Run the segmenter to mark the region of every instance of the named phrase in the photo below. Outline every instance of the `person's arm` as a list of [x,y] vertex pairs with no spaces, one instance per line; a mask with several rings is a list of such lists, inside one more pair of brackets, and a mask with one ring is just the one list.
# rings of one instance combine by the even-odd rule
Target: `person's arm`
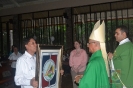
[[27,86],[25,85],[30,86],[34,86],[34,87],[38,86],[38,82],[34,80],[36,79],[29,77],[24,73],[28,73],[29,70],[27,66],[25,61],[23,60],[18,60],[16,66],[16,72],[14,80],[15,80],[16,85],[23,85]]
[[73,50],[70,54],[69,61],[69,65],[72,69],[73,71],[77,72],[77,69],[74,68],[74,65],[72,60],[73,56]]
[[[79,84],[79,88],[97,88],[95,84],[97,77],[96,73],[97,75],[98,69],[95,63],[89,63],[89,65],[86,70],[83,76],[80,80]],[[97,69],[97,72],[96,71]]]
[[9,61],[9,65],[10,64],[13,62],[13,54],[12,54],[8,57]]
[[85,72],[83,76],[80,80],[79,84],[79,88],[96,88],[94,84],[96,79],[96,74],[95,76],[96,71],[94,70],[96,70],[95,66],[92,65],[94,64],[88,63],[90,64],[86,71]]
[[88,59],[88,57],[86,52],[85,49],[82,53],[82,57],[84,58],[81,59],[81,63],[78,67],[78,70],[81,69],[81,68],[86,66]]
[[24,75],[24,67],[26,72],[27,70],[26,71],[27,68],[25,62],[22,60],[18,60],[16,64],[16,68],[15,81],[16,85],[30,85],[30,81],[31,79],[26,78]]
[[111,70],[115,70],[113,60],[113,53],[109,52],[108,54],[109,64]]
[[91,61],[88,65],[82,78],[80,79],[79,84],[79,88],[110,88],[109,85],[108,77],[106,72],[106,68],[105,68],[101,65],[102,64],[98,62],[100,61],[98,61],[94,60],[96,61]]
[[72,60],[73,52],[70,53],[69,62],[69,66],[72,67],[73,67],[73,61]]

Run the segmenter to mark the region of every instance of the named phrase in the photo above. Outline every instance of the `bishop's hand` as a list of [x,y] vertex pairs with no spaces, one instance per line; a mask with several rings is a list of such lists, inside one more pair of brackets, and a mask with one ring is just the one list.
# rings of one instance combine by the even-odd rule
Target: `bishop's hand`
[[78,75],[76,76],[75,77],[74,82],[79,83],[79,81],[82,77],[84,75]]
[[110,51],[108,54],[108,58],[111,59],[113,58],[113,55]]

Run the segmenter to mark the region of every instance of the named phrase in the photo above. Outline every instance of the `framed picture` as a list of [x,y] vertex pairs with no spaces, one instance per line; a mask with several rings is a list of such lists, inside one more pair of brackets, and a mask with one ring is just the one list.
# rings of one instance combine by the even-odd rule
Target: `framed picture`
[[61,80],[60,75],[60,71],[62,66],[61,65],[61,61],[63,49],[63,46],[56,46],[42,45],[38,45],[37,51],[36,68],[36,74],[35,79],[38,80],[39,84],[39,87],[37,88],[60,88]]

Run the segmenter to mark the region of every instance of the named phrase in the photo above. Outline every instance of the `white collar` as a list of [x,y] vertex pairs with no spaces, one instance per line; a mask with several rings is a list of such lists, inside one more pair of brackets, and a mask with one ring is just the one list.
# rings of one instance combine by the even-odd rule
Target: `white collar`
[[126,39],[124,39],[118,44],[121,45],[127,42],[131,42],[130,41],[127,37]]
[[25,52],[25,53],[29,58],[36,57],[35,53],[33,56],[26,51]]

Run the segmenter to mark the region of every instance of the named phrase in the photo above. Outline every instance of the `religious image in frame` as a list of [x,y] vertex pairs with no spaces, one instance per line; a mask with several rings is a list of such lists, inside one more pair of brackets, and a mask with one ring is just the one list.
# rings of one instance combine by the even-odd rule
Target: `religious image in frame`
[[38,80],[39,84],[38,88],[60,88],[60,74],[61,64],[62,50],[62,46],[52,46],[42,45],[38,45],[37,58],[36,63],[37,61],[36,66],[37,66],[36,69],[36,80]]

